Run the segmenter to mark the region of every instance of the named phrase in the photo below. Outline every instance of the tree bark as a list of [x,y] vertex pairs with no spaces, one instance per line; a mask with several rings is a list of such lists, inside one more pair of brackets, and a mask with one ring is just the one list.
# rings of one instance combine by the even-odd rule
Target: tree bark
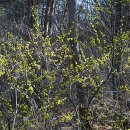
[[[68,37],[71,38],[70,43],[72,53],[73,57],[72,59],[72,63],[75,69],[76,69],[76,66],[79,65],[80,65],[79,55],[78,54],[77,47],[77,43],[75,42],[76,34],[76,1],[74,0],[67,0],[68,10],[68,32],[70,33]],[[91,128],[88,120],[87,119],[87,111],[85,107],[85,96],[84,91],[85,91],[82,86],[82,82],[81,84],[78,80],[76,83],[77,93],[77,97],[79,104],[79,115],[81,130],[91,130]],[[78,73],[80,73],[79,71]]]
[[117,0],[114,2],[114,6],[115,14],[113,15],[114,19],[113,18],[114,22],[113,20],[114,23],[112,27],[113,28],[112,41],[113,50],[112,65],[112,82],[113,94],[113,98],[116,98],[117,100],[118,95],[118,91],[117,91],[120,85],[120,80],[119,76],[121,61],[121,53],[122,47],[121,42],[117,41],[115,44],[114,39],[117,37],[119,37],[121,28],[122,28],[121,25],[122,9],[122,5],[121,0]]
[[45,37],[50,34],[51,29],[52,25],[52,17],[54,10],[54,2],[56,1],[52,0],[47,0],[46,2],[46,6],[44,20],[44,37]]
[[34,24],[34,20],[32,12],[33,0],[27,0],[27,8],[28,12],[27,10],[28,14],[28,18],[27,23],[30,28],[32,28]]

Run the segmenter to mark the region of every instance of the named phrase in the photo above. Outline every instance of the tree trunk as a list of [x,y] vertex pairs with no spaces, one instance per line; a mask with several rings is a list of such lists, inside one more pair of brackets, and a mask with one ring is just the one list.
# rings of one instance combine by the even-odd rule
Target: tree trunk
[[125,21],[126,27],[126,31],[130,31],[130,2],[127,2],[126,4],[125,11],[126,15],[125,13],[125,17],[126,23]]
[[[70,33],[69,37],[73,40],[70,40],[70,44],[73,57],[72,59],[72,63],[75,69],[76,65],[80,65],[79,57],[77,49],[77,43],[75,42],[76,34],[76,1],[74,0],[67,0],[68,10],[68,30]],[[85,91],[82,86],[82,82],[81,84],[78,80],[78,82],[76,82],[77,93],[77,97],[79,104],[79,117],[81,124],[80,123],[81,127],[80,126],[81,130],[91,130],[91,128],[88,120],[87,119],[87,112],[85,106],[85,96],[84,91]],[[80,73],[79,71],[78,73]]]
[[115,13],[113,17],[114,17],[113,32],[112,40],[113,44],[113,51],[112,66],[112,71],[113,69],[112,76],[112,83],[113,87],[112,85],[113,91],[113,98],[116,98],[117,100],[118,95],[118,91],[117,91],[120,85],[120,80],[119,76],[121,61],[121,52],[122,46],[120,41],[118,41],[115,43],[114,44],[114,39],[117,37],[119,37],[121,28],[122,28],[121,25],[121,21],[122,13],[121,15],[122,9],[122,5],[121,0],[117,0],[117,2],[116,0],[114,5],[115,5],[114,11],[115,9]]
[[27,23],[30,28],[32,28],[34,24],[34,20],[32,12],[33,0],[27,0],[27,8],[28,12],[27,10],[28,14],[28,18]]
[[46,6],[44,20],[44,37],[45,37],[50,34],[51,29],[52,25],[52,17],[54,10],[54,0],[47,0],[46,2]]

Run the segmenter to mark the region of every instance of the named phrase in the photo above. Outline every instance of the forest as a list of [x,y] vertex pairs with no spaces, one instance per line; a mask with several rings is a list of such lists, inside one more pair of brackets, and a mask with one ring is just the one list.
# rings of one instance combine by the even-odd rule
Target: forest
[[0,0],[0,130],[130,130],[130,0]]

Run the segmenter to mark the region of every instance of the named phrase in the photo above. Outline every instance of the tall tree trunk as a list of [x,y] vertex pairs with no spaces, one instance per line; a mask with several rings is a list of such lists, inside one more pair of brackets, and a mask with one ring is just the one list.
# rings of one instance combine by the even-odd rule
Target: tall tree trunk
[[129,31],[130,29],[130,2],[128,2],[126,4],[125,13],[126,13],[125,17],[126,23],[125,21],[126,27],[126,31]]
[[112,17],[114,17],[113,32],[113,37],[112,35],[113,39],[112,38],[113,46],[113,52],[112,67],[112,71],[113,69],[112,76],[112,83],[113,87],[112,85],[113,91],[113,98],[117,98],[118,93],[117,91],[119,88],[120,84],[120,80],[119,76],[121,61],[121,54],[122,46],[120,41],[119,41],[115,43],[113,42],[116,40],[113,40],[117,37],[119,37],[121,28],[122,28],[121,25],[122,9],[122,5],[121,0],[118,0],[114,1],[115,5],[114,3],[115,9],[114,7],[115,12],[114,16]]
[[27,10],[28,14],[28,18],[27,23],[30,28],[32,28],[34,24],[34,20],[32,12],[33,0],[27,0],[27,8],[28,12]]
[[[67,0],[68,10],[68,31],[70,31],[70,35],[68,36],[73,40],[70,40],[70,44],[73,57],[72,59],[72,63],[75,69],[76,69],[76,65],[80,65],[79,55],[78,54],[77,47],[77,43],[75,42],[76,34],[76,1],[74,0]],[[78,82],[76,82],[77,93],[77,97],[79,104],[79,116],[81,124],[81,130],[91,130],[91,128],[88,120],[87,119],[87,114],[85,106],[85,96],[84,91],[85,91],[82,86],[82,82],[81,84],[78,80]]]
[[30,28],[33,28],[35,23],[35,19],[33,15],[32,7],[38,5],[40,5],[38,4],[42,1],[38,0],[27,0],[27,6],[28,18],[27,23]]
[[52,17],[54,10],[54,2],[56,1],[52,0],[47,0],[46,2],[46,6],[44,20],[44,37],[45,37],[50,34],[51,29],[52,25]]
[[[113,54],[112,69],[113,69],[112,78],[113,90],[114,92],[118,90],[116,89],[119,89],[119,86],[123,85],[123,81],[120,75],[121,60],[122,56],[121,58],[122,48],[122,42],[120,38],[122,31],[124,32],[129,30],[130,22],[130,18],[129,20],[130,16],[130,2],[119,0],[115,0],[113,1],[114,5],[114,12],[115,12],[114,16],[113,33]],[[115,44],[114,42],[115,38],[118,38],[117,42]],[[116,92],[113,97],[115,98],[116,96],[116,99],[118,94],[115,94],[118,92]]]

